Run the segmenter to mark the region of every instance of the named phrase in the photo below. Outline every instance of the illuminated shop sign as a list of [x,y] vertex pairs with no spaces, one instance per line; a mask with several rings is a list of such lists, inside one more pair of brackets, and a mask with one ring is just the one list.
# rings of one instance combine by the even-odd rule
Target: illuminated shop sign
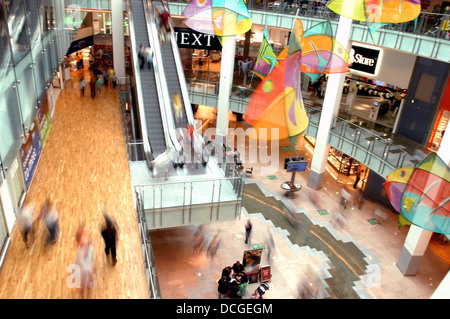
[[380,49],[356,45],[352,45],[350,53],[350,62],[349,69],[374,75],[377,73],[377,67],[380,62]]
[[216,36],[202,33],[191,30],[193,29],[183,28],[174,28],[176,40],[179,48],[201,49],[208,50],[221,50],[222,48],[221,44],[219,40]]

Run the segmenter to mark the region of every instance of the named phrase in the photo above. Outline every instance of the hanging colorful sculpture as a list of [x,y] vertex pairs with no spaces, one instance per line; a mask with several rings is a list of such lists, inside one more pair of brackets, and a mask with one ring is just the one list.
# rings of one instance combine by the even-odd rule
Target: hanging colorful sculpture
[[420,13],[421,9],[420,0],[331,0],[327,5],[328,8],[340,15],[358,21],[369,21],[375,23],[403,23],[415,19]]
[[[400,214],[404,219],[417,226],[434,232],[446,234],[450,234],[450,169],[434,151],[428,155],[416,169],[409,168],[396,170],[387,177],[387,181],[384,186],[391,202],[393,206]],[[402,192],[401,196],[399,201],[399,193]]]
[[225,37],[233,36],[245,33],[251,28],[252,23],[250,15],[243,0],[192,0],[186,7],[182,14],[187,18],[183,22],[190,28],[199,32],[211,35],[217,35],[221,42]]
[[[268,140],[289,138],[294,150],[299,136],[307,129],[308,121],[301,94],[301,72],[305,72],[313,78],[322,74],[328,74],[348,71],[348,52],[332,38],[331,23],[326,21],[315,26],[305,32],[301,20],[297,18],[288,46],[278,57],[278,63],[267,76],[265,76],[254,92],[249,102],[243,119],[255,129],[248,137]],[[273,136],[270,131],[275,128],[278,134]]]
[[276,55],[271,47],[267,30],[267,26],[266,26],[263,33],[263,37],[254,68],[251,72],[256,75],[262,79],[269,74],[278,63],[278,60]]
[[420,0],[332,0],[326,5],[329,9],[340,15],[357,21],[366,22],[371,35],[380,27],[386,24],[399,23],[407,22],[415,19],[419,16],[421,9]]

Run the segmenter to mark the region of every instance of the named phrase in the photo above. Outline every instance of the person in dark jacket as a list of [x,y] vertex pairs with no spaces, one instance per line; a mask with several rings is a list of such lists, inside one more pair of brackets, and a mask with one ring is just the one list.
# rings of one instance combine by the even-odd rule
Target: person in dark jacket
[[117,228],[111,217],[107,214],[103,213],[106,223],[102,230],[101,234],[105,242],[105,252],[108,257],[110,252],[111,252],[112,261],[112,265],[115,266],[117,262],[116,253],[116,248],[118,236],[117,232]]
[[231,270],[232,272],[232,267],[228,266],[226,267],[222,270],[222,276],[227,276],[225,277],[230,278]]
[[225,299],[227,296],[229,292],[229,284],[230,278],[226,276],[222,276],[220,280],[218,282],[218,287],[219,299]]
[[232,270],[233,268],[234,275],[236,275],[244,271],[244,266],[239,262],[241,261],[236,261],[233,265]]

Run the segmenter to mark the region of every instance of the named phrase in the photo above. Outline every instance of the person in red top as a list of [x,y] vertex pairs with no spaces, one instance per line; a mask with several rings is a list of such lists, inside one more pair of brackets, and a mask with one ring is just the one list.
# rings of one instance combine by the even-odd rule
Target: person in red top
[[170,23],[171,16],[169,12],[165,6],[164,6],[160,12],[160,27],[164,30],[162,31],[166,34],[170,32],[171,32],[171,28]]

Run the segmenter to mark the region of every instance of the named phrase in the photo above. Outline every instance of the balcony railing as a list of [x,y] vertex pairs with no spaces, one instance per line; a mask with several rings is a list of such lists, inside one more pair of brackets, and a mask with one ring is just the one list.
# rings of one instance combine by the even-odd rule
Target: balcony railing
[[[339,15],[327,8],[325,0],[318,6],[316,1],[302,1],[294,0],[291,6],[288,2],[269,0],[248,0],[246,4],[249,11],[260,11],[302,17],[313,18],[321,20],[339,21]],[[405,23],[384,25],[382,29],[394,30],[400,32],[405,32],[425,36],[449,40],[450,25],[450,15],[448,14],[422,12],[415,20]],[[187,4],[184,0],[171,1],[170,2]],[[354,21],[355,25],[362,22]]]

